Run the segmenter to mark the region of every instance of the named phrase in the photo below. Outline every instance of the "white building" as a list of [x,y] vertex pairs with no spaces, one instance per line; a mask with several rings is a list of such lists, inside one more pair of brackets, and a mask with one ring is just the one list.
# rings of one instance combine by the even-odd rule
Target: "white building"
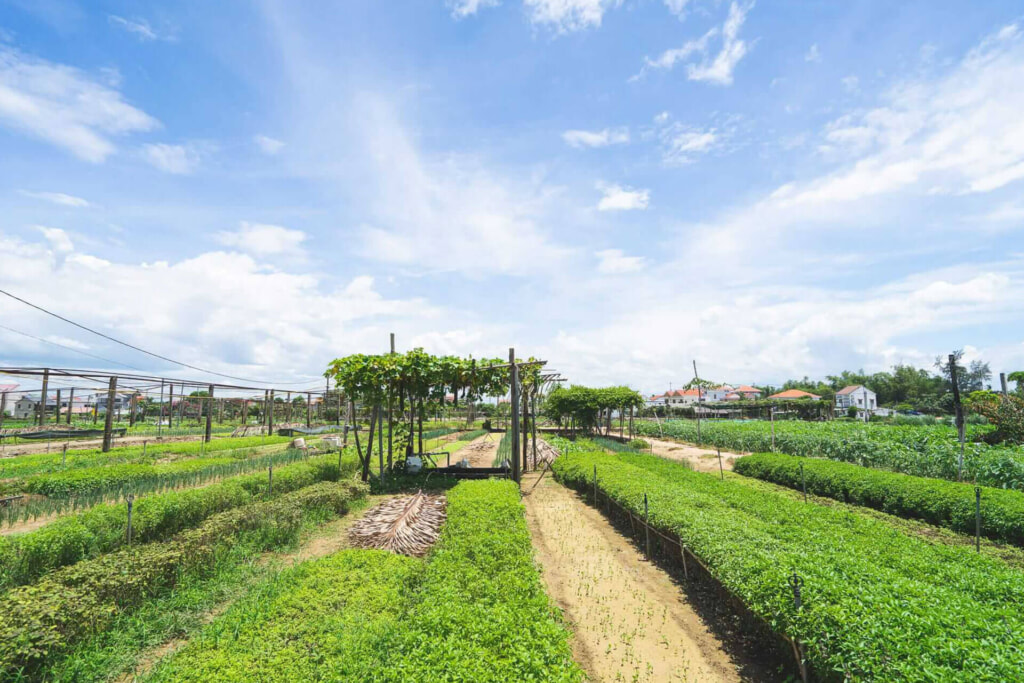
[[837,392],[835,397],[837,410],[846,410],[851,407],[855,407],[861,410],[872,411],[878,408],[876,393],[861,385],[850,385]]

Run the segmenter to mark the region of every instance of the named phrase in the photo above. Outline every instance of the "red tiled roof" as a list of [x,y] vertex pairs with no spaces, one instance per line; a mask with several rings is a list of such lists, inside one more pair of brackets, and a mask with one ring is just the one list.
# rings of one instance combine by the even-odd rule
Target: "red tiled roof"
[[785,399],[808,398],[813,398],[820,399],[821,397],[805,391],[793,389],[791,389],[773,395],[768,397],[770,399]]
[[845,387],[837,392],[837,395],[844,395],[852,393],[858,389],[862,388],[862,385],[850,385]]
[[751,386],[745,385],[741,386],[734,390],[739,393],[761,393],[761,390]]

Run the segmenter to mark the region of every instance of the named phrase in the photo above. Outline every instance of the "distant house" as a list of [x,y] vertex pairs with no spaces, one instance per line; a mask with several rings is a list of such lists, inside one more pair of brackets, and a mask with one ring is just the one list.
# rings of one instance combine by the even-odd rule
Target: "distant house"
[[645,400],[645,406],[650,408],[662,406],[666,405],[666,398],[664,394],[660,395],[653,395]]
[[805,391],[794,389],[790,389],[772,395],[768,397],[771,400],[791,400],[802,399],[821,400],[821,396],[816,395]]
[[845,410],[854,407],[864,410],[873,411],[878,408],[876,393],[861,385],[849,385],[840,390],[836,394],[836,409]]
[[[39,401],[27,394],[21,397],[14,405],[13,414],[14,419],[33,419],[38,417],[38,409]],[[92,410],[92,404],[89,398],[83,397],[76,397],[71,404],[71,412],[76,415],[89,414]],[[46,403],[46,410],[48,419],[55,415],[57,404],[56,395],[48,395]],[[60,406],[62,414],[66,414],[69,406],[69,402],[67,397],[62,396]]]
[[745,385],[736,388],[726,387],[728,391],[722,399],[726,401],[749,400],[755,400],[761,398],[762,392],[754,387]]
[[[14,419],[30,419],[36,416],[39,401],[26,394],[21,397],[14,405],[13,414]],[[52,407],[55,403],[55,399],[48,402],[48,407]]]

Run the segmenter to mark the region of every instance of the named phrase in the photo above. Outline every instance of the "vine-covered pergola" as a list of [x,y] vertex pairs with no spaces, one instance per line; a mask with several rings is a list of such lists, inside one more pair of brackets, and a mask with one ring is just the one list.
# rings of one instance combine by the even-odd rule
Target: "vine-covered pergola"
[[[331,361],[325,373],[348,398],[349,424],[355,424],[356,402],[370,410],[369,431],[364,449],[357,429],[354,433],[364,481],[370,477],[375,441],[380,475],[393,467],[396,449],[407,457],[414,453],[414,442],[418,437],[418,453],[423,453],[423,423],[428,401],[444,402],[450,394],[456,407],[461,399],[470,407],[469,422],[473,419],[472,406],[484,396],[502,396],[511,391],[513,406],[519,406],[543,384],[541,370],[546,361],[516,359],[512,348],[508,361],[498,358],[480,358],[431,355],[419,347],[403,353],[395,352],[374,355],[353,354]],[[518,410],[513,410],[513,443],[518,454],[519,428]],[[511,474],[518,480],[521,469],[519,459],[515,457]]]

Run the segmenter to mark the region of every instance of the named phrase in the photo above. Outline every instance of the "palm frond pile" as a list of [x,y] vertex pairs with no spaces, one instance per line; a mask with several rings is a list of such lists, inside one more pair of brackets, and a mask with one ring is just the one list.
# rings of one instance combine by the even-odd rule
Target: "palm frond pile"
[[427,495],[421,491],[412,496],[401,496],[382,503],[369,511],[351,527],[349,534],[353,545],[363,548],[383,549],[399,554],[416,557],[423,556],[436,541],[446,518],[446,500],[443,496]]

